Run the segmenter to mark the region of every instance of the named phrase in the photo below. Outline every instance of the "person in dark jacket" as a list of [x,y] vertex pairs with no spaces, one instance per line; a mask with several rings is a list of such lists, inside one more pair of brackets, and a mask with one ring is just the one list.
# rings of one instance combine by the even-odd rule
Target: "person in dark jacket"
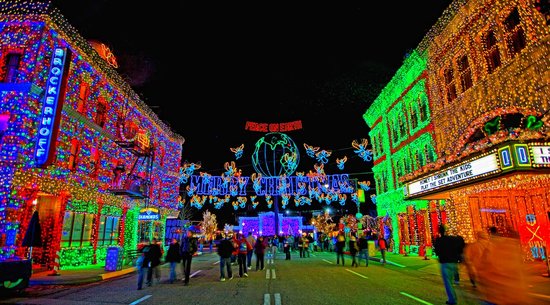
[[183,276],[184,286],[188,286],[189,282],[192,258],[195,253],[198,249],[197,242],[196,238],[193,235],[192,231],[188,230],[185,235],[182,239],[180,251],[182,258],[182,262]]
[[151,262],[147,274],[147,285],[150,286],[152,285],[152,278],[154,273],[157,283],[160,283],[161,274],[160,271],[160,266],[162,255],[162,251],[161,247],[156,238],[153,238],[152,242],[150,245],[150,258]]
[[264,264],[265,250],[267,246],[263,236],[259,236],[255,242],[253,250],[256,256],[256,271],[258,271],[261,267],[261,270],[264,270]]
[[177,239],[173,238],[171,243],[168,249],[165,259],[165,261],[169,263],[170,268],[169,281],[171,283],[173,283],[177,278],[176,268],[177,264],[181,262],[180,245]]
[[463,246],[459,241],[459,239],[449,235],[444,225],[439,225],[439,236],[435,239],[434,246],[434,250],[438,258],[440,264],[441,274],[446,292],[447,296],[446,304],[457,304],[457,298],[456,293],[452,284],[462,255]]
[[232,241],[230,237],[227,236],[219,242],[218,249],[218,254],[220,257],[220,281],[225,281],[226,279],[225,270],[227,270],[227,279],[231,280],[233,277],[232,273],[231,260],[232,254],[235,249]]

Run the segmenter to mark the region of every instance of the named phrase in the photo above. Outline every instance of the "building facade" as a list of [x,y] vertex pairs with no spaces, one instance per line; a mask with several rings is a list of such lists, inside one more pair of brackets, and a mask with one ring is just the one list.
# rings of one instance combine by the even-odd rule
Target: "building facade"
[[29,256],[29,247],[22,245],[32,214],[38,211],[41,228],[42,246],[33,247],[32,256],[34,263],[43,267],[61,269],[104,262],[108,247],[117,247],[123,251],[136,248],[138,235],[163,238],[163,220],[181,207],[178,198],[182,137],[175,133],[152,112],[116,71],[116,58],[102,43],[85,41],[55,8],[40,4],[19,1],[15,4],[5,3],[0,6],[0,251],[0,259]]
[[[547,13],[537,8],[534,1],[462,1],[453,1],[415,50],[425,59],[425,74],[429,127],[416,133],[413,127],[415,116],[411,109],[403,109],[401,115],[405,121],[407,142],[412,143],[423,137],[428,145],[416,146],[429,148],[415,150],[403,145],[395,147],[395,124],[386,124],[391,164],[387,165],[386,175],[393,174],[396,189],[386,189],[378,184],[389,179],[376,173],[378,201],[394,192],[395,196],[385,201],[387,206],[379,206],[379,214],[388,211],[400,221],[393,221],[394,237],[399,238],[399,243],[414,245],[420,248],[430,244],[423,236],[433,235],[439,223],[449,224],[452,234],[461,234],[468,243],[473,241],[476,232],[494,225],[501,234],[517,237],[522,246],[525,260],[546,258],[546,245],[550,241],[549,150],[550,123],[549,118],[550,39]],[[408,87],[381,103],[384,91],[364,115],[367,125],[376,127],[377,119],[407,98]],[[376,129],[371,132],[371,141],[376,144]],[[375,146],[376,156],[380,156],[379,147]]]

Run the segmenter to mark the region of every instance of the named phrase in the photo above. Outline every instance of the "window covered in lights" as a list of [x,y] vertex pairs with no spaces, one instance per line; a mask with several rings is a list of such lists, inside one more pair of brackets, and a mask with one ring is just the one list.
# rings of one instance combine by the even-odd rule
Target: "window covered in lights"
[[447,102],[449,103],[455,100],[457,96],[456,86],[454,78],[454,72],[452,67],[448,67],[444,72],[444,78],[446,94]]
[[511,55],[514,56],[518,54],[526,45],[526,40],[524,31],[520,23],[520,16],[517,8],[514,8],[505,20],[504,24],[506,32],[506,38]]
[[485,34],[484,40],[484,54],[487,66],[487,71],[489,74],[493,73],[501,64],[500,53],[494,31],[490,31]]
[[77,138],[73,138],[70,142],[70,153],[68,163],[68,169],[72,171],[75,171],[78,163],[78,157],[80,150],[80,143]]
[[77,111],[81,114],[85,115],[86,111],[86,106],[88,102],[88,98],[90,93],[89,86],[89,84],[82,79],[80,82],[79,92],[78,96],[77,105]]
[[100,221],[98,233],[98,246],[107,245],[116,245],[118,242],[118,237],[119,217],[110,216],[102,215]]
[[423,92],[418,99],[420,112],[419,115],[420,121],[423,122],[427,120],[428,118],[429,111],[428,106],[428,101],[427,97]]
[[461,89],[463,93],[473,85],[471,71],[469,64],[468,58],[465,54],[464,56],[460,57],[457,63],[460,76]]
[[22,56],[19,52],[13,52],[7,54],[4,59],[3,65],[0,72],[2,76],[0,81],[7,83],[14,83],[16,80],[20,63]]
[[91,246],[91,237],[93,221],[95,215],[91,214],[72,212],[74,211],[67,211],[65,214],[63,225],[61,243],[61,247],[76,247]]
[[104,127],[107,117],[107,103],[104,98],[100,97],[97,104],[96,109],[96,114],[94,119],[95,123],[101,127]]

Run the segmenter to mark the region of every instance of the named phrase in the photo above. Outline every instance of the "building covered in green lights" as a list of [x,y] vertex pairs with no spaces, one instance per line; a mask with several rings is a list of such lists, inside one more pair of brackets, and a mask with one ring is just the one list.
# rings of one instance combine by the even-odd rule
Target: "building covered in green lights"
[[549,11],[537,7],[534,1],[507,1],[455,0],[445,11],[364,114],[364,120],[371,129],[369,134],[374,152],[374,174],[376,182],[378,213],[391,219],[392,236],[396,245],[394,252],[426,255],[440,224],[447,224],[451,233],[463,236],[467,243],[474,241],[477,232],[493,227],[502,235],[516,238],[522,248],[525,260],[544,261],[547,256],[546,247],[550,240],[550,124],[550,44]]

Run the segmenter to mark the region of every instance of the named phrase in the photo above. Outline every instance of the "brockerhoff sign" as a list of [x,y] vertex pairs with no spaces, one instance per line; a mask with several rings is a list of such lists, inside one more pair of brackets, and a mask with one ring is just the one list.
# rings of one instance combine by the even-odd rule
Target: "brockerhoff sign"
[[46,86],[44,100],[40,115],[40,120],[38,126],[38,132],[35,153],[35,159],[37,166],[47,166],[51,159],[51,155],[55,147],[52,143],[55,143],[56,139],[57,129],[59,122],[60,111],[62,107],[62,103],[63,95],[61,94],[64,89],[64,82],[66,82],[66,77],[63,76],[66,74],[66,60],[68,56],[68,49],[64,48],[55,48],[49,70],[49,74],[46,82]]

